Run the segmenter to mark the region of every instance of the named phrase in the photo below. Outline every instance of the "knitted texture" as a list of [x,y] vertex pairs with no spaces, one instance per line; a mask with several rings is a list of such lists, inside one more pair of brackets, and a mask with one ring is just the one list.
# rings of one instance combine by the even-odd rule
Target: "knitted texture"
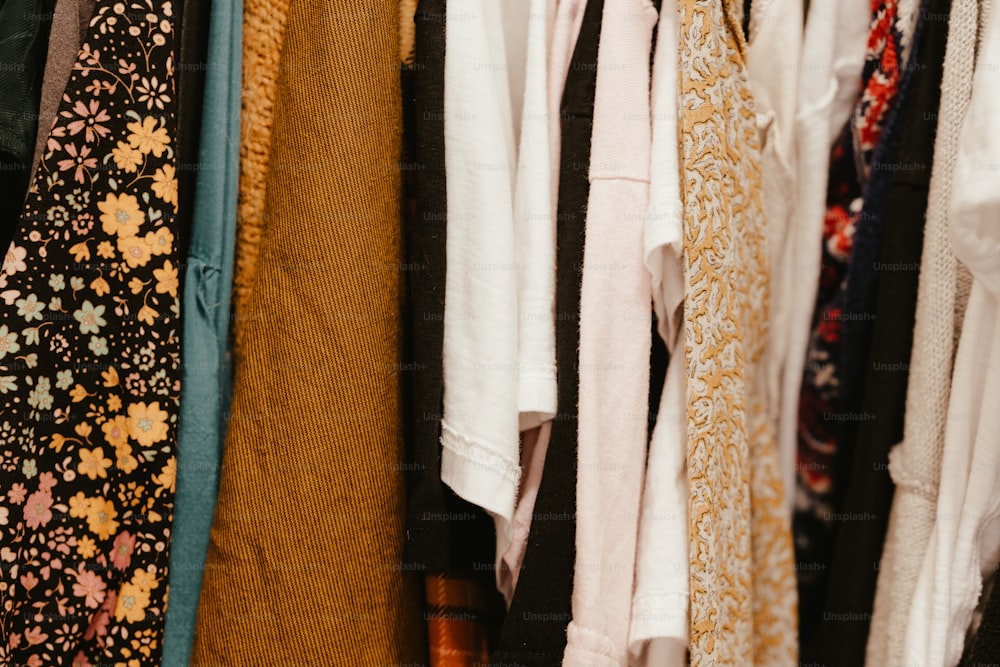
[[791,539],[775,444],[765,409],[763,351],[768,319],[768,273],[760,190],[760,147],[753,106],[743,62],[742,3],[711,0],[680,1],[680,79],[682,196],[684,200],[685,323],[690,539],[690,653],[692,665],[790,665],[796,662],[796,613]]
[[398,8],[396,0],[299,0],[291,5],[275,100],[274,148],[269,165],[259,275],[247,306],[244,360],[237,370],[232,411],[199,610],[192,665],[384,665],[422,661],[423,631],[416,580],[400,568],[403,536],[398,374],[400,253],[399,164],[402,118],[398,62]]
[[234,313],[234,355],[238,360],[243,342],[250,296],[258,261],[262,233],[265,225],[264,206],[274,115],[274,105],[279,72],[279,61],[284,40],[289,0],[246,0],[244,7],[243,46],[243,83],[240,143],[240,176],[237,218],[237,238],[235,254],[233,307]]
[[891,666],[904,664],[907,623],[916,582],[934,523],[954,354],[962,319],[957,307],[960,292],[967,294],[949,240],[947,213],[950,203],[959,132],[970,98],[981,9],[977,0],[955,0],[952,6],[938,118],[946,120],[938,125],[922,256],[903,441],[890,452],[890,472],[897,487],[880,568],[867,651],[867,664]]
[[414,16],[418,6],[418,0],[399,0],[399,56],[400,62],[406,64],[412,64],[414,59],[415,35],[415,27]]

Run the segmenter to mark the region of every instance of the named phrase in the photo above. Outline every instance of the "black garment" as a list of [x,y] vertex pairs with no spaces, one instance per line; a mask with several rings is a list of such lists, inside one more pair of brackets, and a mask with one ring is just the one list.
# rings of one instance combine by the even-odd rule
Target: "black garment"
[[[845,518],[839,523],[823,613],[823,619],[858,619],[844,622],[831,620],[822,622],[814,642],[803,643],[802,661],[847,667],[863,664],[882,550],[894,489],[888,470],[888,451],[902,439],[906,393],[927,202],[948,25],[946,21],[923,20],[922,16],[948,16],[951,0],[925,0],[909,66],[911,77],[898,104],[899,114],[898,131],[889,130],[890,141],[896,142],[891,158],[881,159],[882,172],[872,171],[885,186],[883,191],[866,193],[866,200],[876,203],[875,217],[864,219],[885,224],[877,277],[877,304],[873,311],[869,361],[864,370],[863,401],[854,409],[866,416],[844,431],[854,458],[844,465],[844,492],[836,508]],[[895,169],[884,169],[889,165],[900,165]]]
[[[179,50],[177,81],[178,124],[177,143],[178,212],[177,216],[178,246],[185,255],[193,217],[194,196],[198,172],[202,109],[203,105],[209,28],[211,24],[211,0],[175,0],[174,9],[178,18],[178,30]],[[231,137],[229,141],[238,142],[240,137]]]
[[6,251],[17,228],[31,176],[30,172],[37,132],[38,113],[47,52],[48,39],[56,0],[7,0],[0,8],[0,246]]
[[516,590],[501,635],[499,647],[490,658],[495,667],[512,664],[543,667],[560,664],[566,643],[566,630],[571,617],[571,599],[575,553],[575,538],[579,315],[586,211],[589,192],[588,175],[599,35],[603,0],[588,0],[569,69],[561,104],[561,149],[557,225],[556,333],[559,413],[554,421],[527,548]]
[[406,402],[406,439],[407,509],[404,559],[409,570],[437,572],[480,571],[493,580],[495,532],[492,520],[479,508],[459,498],[440,480],[440,428],[443,388],[442,350],[443,346],[446,267],[446,191],[444,125],[445,0],[421,0],[415,16],[415,63],[408,77],[413,88],[409,121],[413,142],[410,152],[415,162],[405,171],[416,174],[416,213],[406,232],[407,347],[404,351],[403,379]]
[[960,663],[961,667],[989,667],[1000,664],[1000,587],[994,578],[980,624],[974,638],[966,646],[965,653]]

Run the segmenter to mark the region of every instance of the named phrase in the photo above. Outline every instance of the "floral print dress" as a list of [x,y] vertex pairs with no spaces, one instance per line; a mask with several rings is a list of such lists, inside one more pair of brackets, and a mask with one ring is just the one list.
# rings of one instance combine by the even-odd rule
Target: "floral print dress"
[[177,187],[173,141],[176,133],[173,67],[173,3],[156,0],[120,2],[100,0],[69,81],[16,232],[0,270],[0,665],[158,665],[167,597],[167,569],[176,469],[175,443],[180,385],[179,266],[175,227]]

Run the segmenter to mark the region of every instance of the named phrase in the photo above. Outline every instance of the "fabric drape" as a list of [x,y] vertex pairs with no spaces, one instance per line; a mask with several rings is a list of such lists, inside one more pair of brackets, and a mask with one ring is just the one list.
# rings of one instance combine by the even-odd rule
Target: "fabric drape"
[[182,343],[185,361],[178,442],[178,469],[173,538],[171,548],[170,606],[167,618],[163,663],[165,667],[187,666],[193,640],[201,584],[214,508],[232,384],[229,355],[230,315],[239,169],[241,41],[243,15],[241,0],[213,0],[207,57],[214,66],[207,70],[196,190],[184,286],[184,326]]
[[399,220],[401,123],[398,53],[398,7],[395,1],[368,2],[303,0],[290,5],[275,100],[273,145],[268,166],[261,256],[247,312],[244,355],[236,373],[232,409],[198,615],[193,664],[276,664],[371,665],[415,662],[424,656],[418,582],[400,567],[403,542],[403,496],[398,371],[400,271],[401,257]]
[[[872,263],[880,272],[870,354],[861,413],[872,418],[857,423],[857,441],[840,507],[837,535],[822,617],[834,620],[816,635],[816,656],[807,656],[803,649],[803,661],[826,659],[829,664],[849,667],[863,663],[876,584],[894,489],[888,470],[888,450],[902,438],[921,252],[940,95],[940,85],[947,34],[947,22],[928,19],[918,30],[908,72],[912,75],[906,102],[900,102],[898,148],[887,162],[900,168],[888,170],[883,198],[885,231],[880,256]],[[922,13],[931,16],[947,16],[950,0],[933,0]]]
[[690,664],[790,665],[796,663],[796,612],[791,538],[775,443],[766,413],[762,359],[768,319],[768,273],[760,190],[760,144],[755,119],[749,104],[733,104],[751,99],[744,67],[745,43],[741,32],[742,2],[711,0],[681,0],[680,11],[681,180],[684,211],[685,302],[684,307],[690,537]]
[[579,314],[586,211],[590,185],[588,178],[599,38],[601,30],[603,0],[586,1],[577,38],[566,77],[559,113],[561,143],[556,231],[556,340],[560,412],[552,424],[552,432],[536,503],[533,522],[518,583],[502,628],[498,648],[492,653],[490,664],[499,667],[513,663],[542,667],[560,663],[566,643],[566,628],[571,618],[571,598],[575,552]]
[[949,119],[937,127],[922,254],[907,395],[903,439],[889,452],[889,471],[896,488],[879,570],[866,655],[866,664],[894,666],[906,663],[906,630],[920,568],[933,528],[954,356],[961,329],[961,319],[970,284],[969,272],[957,262],[948,238],[948,218],[959,132],[971,95],[972,75],[976,57],[976,37],[983,18],[983,4],[968,0],[952,0],[942,81],[939,117]]

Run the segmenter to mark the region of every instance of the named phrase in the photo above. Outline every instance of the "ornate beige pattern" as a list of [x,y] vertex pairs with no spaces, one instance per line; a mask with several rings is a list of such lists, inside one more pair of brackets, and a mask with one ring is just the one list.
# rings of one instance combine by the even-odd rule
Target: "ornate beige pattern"
[[685,225],[685,352],[688,394],[688,460],[691,567],[691,665],[791,665],[797,662],[796,617],[792,543],[772,426],[767,418],[765,386],[761,365],[768,320],[768,272],[760,189],[760,145],[743,61],[742,0],[680,0],[682,146],[681,150]]

